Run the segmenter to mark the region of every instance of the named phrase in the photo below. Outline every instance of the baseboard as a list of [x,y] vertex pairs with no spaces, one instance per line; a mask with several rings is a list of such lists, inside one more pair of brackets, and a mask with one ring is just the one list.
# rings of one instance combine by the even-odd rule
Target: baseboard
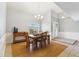
[[79,42],[79,32],[59,32],[58,38],[59,37],[69,39],[74,40],[78,40]]
[[0,56],[3,57],[4,57],[5,53],[6,43],[6,34],[4,34],[0,39]]

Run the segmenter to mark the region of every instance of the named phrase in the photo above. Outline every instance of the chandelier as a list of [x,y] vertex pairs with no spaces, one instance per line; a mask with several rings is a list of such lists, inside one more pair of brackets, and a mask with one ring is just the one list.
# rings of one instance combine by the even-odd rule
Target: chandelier
[[43,16],[39,14],[34,16],[35,18],[35,19],[39,20],[43,19]]
[[39,32],[43,31],[42,30],[42,24],[43,16],[39,14],[34,16],[37,21],[38,19],[39,28]]

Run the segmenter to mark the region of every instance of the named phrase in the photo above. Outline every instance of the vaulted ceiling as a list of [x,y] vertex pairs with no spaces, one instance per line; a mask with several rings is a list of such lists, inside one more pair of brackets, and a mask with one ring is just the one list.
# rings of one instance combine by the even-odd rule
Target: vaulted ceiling
[[56,3],[64,12],[68,14],[68,16],[69,16],[76,21],[79,21],[79,2],[56,2]]

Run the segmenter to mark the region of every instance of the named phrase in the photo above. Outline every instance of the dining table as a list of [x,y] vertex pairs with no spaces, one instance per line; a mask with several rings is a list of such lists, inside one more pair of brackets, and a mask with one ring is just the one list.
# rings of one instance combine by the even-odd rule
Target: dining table
[[[29,50],[31,46],[29,45],[32,44],[32,48],[30,49],[34,48],[32,49],[36,48],[34,49],[38,48],[37,42],[39,38],[40,40],[42,37],[38,35],[42,33],[43,32],[39,32],[41,33],[31,34],[28,36],[29,44],[28,42],[29,46]],[[46,39],[48,46],[50,43],[50,35],[48,34],[46,35],[47,39]],[[44,40],[41,40],[41,44],[42,42]]]

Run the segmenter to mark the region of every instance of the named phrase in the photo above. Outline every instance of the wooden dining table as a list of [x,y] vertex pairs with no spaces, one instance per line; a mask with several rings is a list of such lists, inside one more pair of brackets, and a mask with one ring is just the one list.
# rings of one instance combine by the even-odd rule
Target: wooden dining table
[[[42,38],[42,37],[38,35],[42,32],[40,32],[37,36],[32,34],[31,33],[28,37],[29,42],[28,40],[29,47],[31,43],[32,45],[33,46],[36,44],[36,47],[34,47],[32,48],[37,48],[37,46],[36,42],[37,44],[37,40],[40,38]],[[50,44],[50,35],[46,35],[46,36],[48,39],[47,38],[47,43]],[[41,42],[42,44],[42,41]]]

